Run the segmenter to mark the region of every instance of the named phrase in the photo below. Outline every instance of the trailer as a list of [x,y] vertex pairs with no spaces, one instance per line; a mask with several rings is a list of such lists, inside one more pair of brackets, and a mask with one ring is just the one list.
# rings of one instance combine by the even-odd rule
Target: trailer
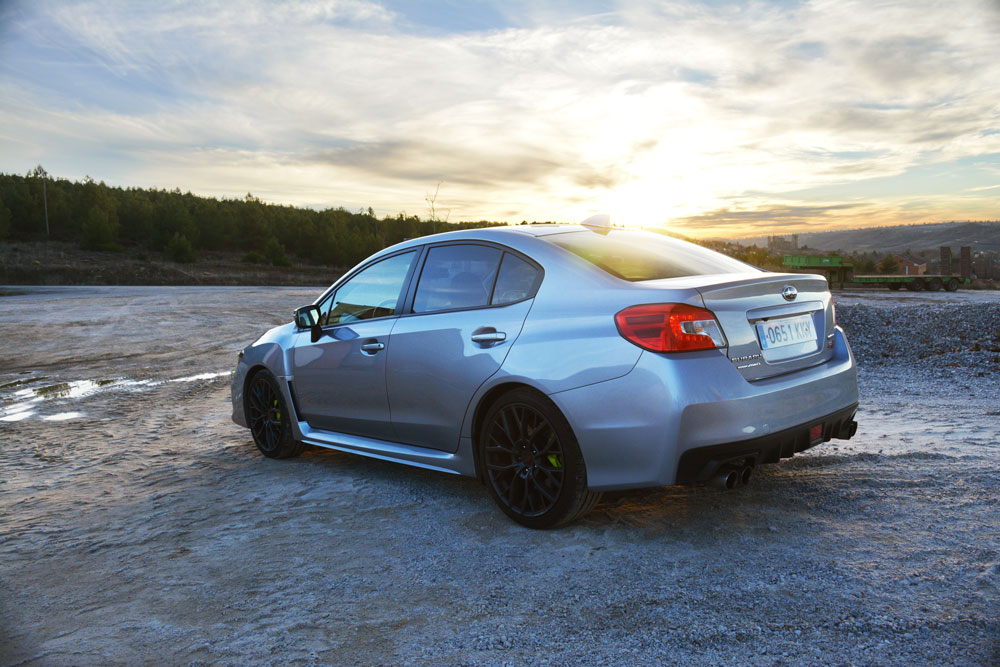
[[928,275],[856,275],[851,279],[854,283],[886,286],[891,290],[898,290],[905,286],[909,291],[935,291],[943,289],[953,292],[959,289],[961,285],[968,285],[972,282],[971,278],[952,275]]

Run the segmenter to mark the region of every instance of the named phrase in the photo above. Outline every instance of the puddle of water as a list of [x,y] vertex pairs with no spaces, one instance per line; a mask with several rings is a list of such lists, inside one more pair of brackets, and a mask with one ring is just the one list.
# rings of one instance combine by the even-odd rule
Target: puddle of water
[[170,382],[184,382],[208,380],[230,374],[227,370],[226,372],[212,372],[168,380]]
[[[12,393],[13,402],[0,409],[0,422],[11,422],[20,421],[35,414],[35,409],[44,402],[56,399],[81,399],[106,390],[140,391],[162,385],[167,382],[194,382],[212,380],[229,374],[229,371],[219,371],[163,380],[137,380],[124,377],[117,377],[93,380],[68,381],[40,387],[31,387],[18,389]],[[76,412],[63,412],[41,418],[47,421],[60,421],[79,418],[83,414]],[[0,389],[17,387],[47,379],[46,377],[36,377],[4,384]]]
[[23,389],[14,392],[14,397],[24,402],[37,402],[41,400],[63,398],[77,399],[91,395],[106,387],[135,387],[152,386],[161,383],[153,380],[133,380],[123,377],[95,380],[84,380],[59,383],[42,387]]
[[63,413],[59,413],[43,417],[43,421],[65,421],[79,418],[83,416],[83,413],[77,412],[65,412]]

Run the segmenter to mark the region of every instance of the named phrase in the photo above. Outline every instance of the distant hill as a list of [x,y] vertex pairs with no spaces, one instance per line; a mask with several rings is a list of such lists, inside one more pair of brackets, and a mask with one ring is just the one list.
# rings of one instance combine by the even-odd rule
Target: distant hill
[[[806,246],[812,249],[828,251],[842,250],[850,252],[875,251],[880,252],[935,250],[944,244],[955,248],[962,246],[972,246],[973,251],[1000,251],[1000,221],[987,222],[952,222],[842,230],[817,233],[799,233],[799,247]],[[759,236],[735,240],[742,245],[767,246],[767,236]]]

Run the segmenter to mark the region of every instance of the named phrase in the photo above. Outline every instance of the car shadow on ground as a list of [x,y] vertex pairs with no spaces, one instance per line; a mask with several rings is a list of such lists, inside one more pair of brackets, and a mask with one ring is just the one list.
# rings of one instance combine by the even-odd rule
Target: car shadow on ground
[[[576,521],[574,532],[638,531],[650,537],[667,533],[683,535],[709,532],[716,536],[728,532],[736,536],[747,531],[773,533],[796,523],[796,530],[808,530],[827,519],[838,519],[844,508],[841,490],[857,497],[857,512],[874,516],[884,510],[877,494],[858,491],[880,484],[867,473],[849,468],[860,459],[869,459],[871,454],[852,455],[816,455],[800,457],[775,465],[759,466],[749,484],[729,491],[710,486],[670,486],[607,492],[592,512]],[[298,464],[323,468],[319,475],[344,475],[388,494],[417,498],[431,512],[426,515],[429,521],[448,521],[447,514],[457,510],[476,513],[476,520],[489,522],[494,530],[530,531],[508,520],[494,504],[484,484],[477,480],[311,446],[298,460]],[[824,499],[832,492],[838,493],[839,510],[827,509]]]

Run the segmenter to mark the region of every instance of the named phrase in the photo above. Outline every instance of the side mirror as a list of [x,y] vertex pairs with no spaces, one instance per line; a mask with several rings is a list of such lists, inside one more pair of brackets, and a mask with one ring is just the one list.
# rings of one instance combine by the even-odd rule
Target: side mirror
[[295,324],[301,329],[311,329],[311,342],[317,342],[322,335],[322,330],[320,325],[321,315],[320,309],[317,305],[313,304],[298,308],[295,312]]
[[320,311],[317,305],[313,304],[301,307],[295,310],[295,320],[297,327],[304,329],[319,325],[320,319]]

